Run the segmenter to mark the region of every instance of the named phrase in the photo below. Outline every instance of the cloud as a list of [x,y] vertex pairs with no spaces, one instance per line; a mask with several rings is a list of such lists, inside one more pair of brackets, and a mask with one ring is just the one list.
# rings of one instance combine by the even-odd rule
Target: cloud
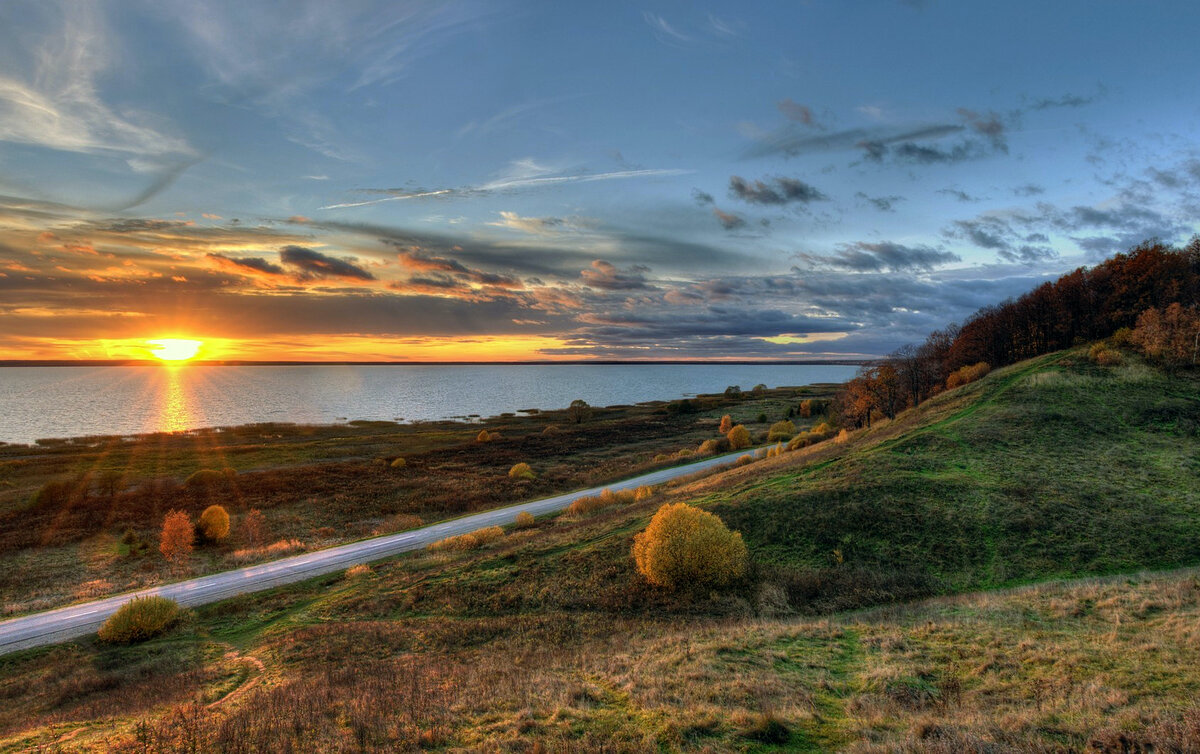
[[966,122],[969,128],[987,139],[996,151],[1007,153],[1008,149],[1006,134],[1006,126],[1002,121],[999,115],[994,112],[981,113],[965,108],[958,108],[957,112]]
[[1058,97],[1035,99],[1027,108],[1031,110],[1044,110],[1054,108],[1078,108],[1092,103],[1104,94],[1104,88],[1100,87],[1096,95],[1086,96],[1081,96],[1069,93],[1064,94]]
[[349,261],[329,256],[308,248],[297,246],[286,246],[280,252],[280,259],[285,264],[298,269],[306,276],[317,278],[338,278],[354,280],[372,281],[376,279],[374,275]]
[[272,263],[261,257],[244,257],[236,258],[222,254],[209,252],[206,256],[217,263],[220,267],[237,272],[255,272],[270,275],[284,275],[286,271],[280,266]]
[[625,270],[621,270],[609,262],[602,260],[594,260],[589,268],[580,271],[580,276],[586,286],[607,290],[636,290],[652,288],[645,279],[645,274],[651,269],[643,265],[635,265]]
[[1024,197],[1029,197],[1042,194],[1046,191],[1042,186],[1032,183],[1028,183],[1013,188],[1012,193],[1017,196]]
[[808,106],[797,103],[790,98],[785,98],[777,103],[777,107],[781,113],[789,120],[806,126],[821,127],[815,120],[812,111]]
[[653,30],[655,35],[659,40],[669,44],[674,43],[690,43],[694,41],[692,37],[681,32],[672,25],[662,16],[648,11],[643,11],[643,20]]
[[856,197],[868,202],[874,206],[879,210],[885,212],[894,212],[894,205],[906,199],[901,196],[895,195],[879,197],[871,197],[861,191],[856,193]]
[[952,188],[945,188],[937,191],[937,193],[950,196],[961,202],[967,203],[971,203],[980,201],[980,198],[971,195],[961,190]]
[[614,171],[602,173],[577,173],[565,175],[546,175],[536,171],[507,176],[481,185],[444,189],[425,190],[385,189],[364,189],[367,193],[387,194],[382,198],[325,205],[319,208],[325,210],[370,206],[384,202],[431,198],[470,197],[483,196],[498,192],[511,192],[529,189],[545,188],[568,183],[581,183],[651,177],[662,177],[684,175],[692,171],[677,169],[643,169]]
[[697,188],[692,190],[692,199],[699,205],[712,205],[715,201],[714,197],[710,194]]
[[936,267],[962,260],[957,254],[924,245],[908,246],[891,242],[856,242],[842,245],[836,254],[829,256],[800,253],[795,256],[813,266],[822,266],[861,272],[871,272],[890,271],[894,272],[931,271]]
[[825,134],[813,135],[808,129],[800,129],[794,123],[757,137],[757,143],[746,151],[746,157],[762,157],[777,155],[792,157],[806,154],[861,149],[884,148],[891,144],[922,139],[936,139],[963,132],[966,127],[956,124],[940,124],[903,128],[892,127],[856,128]]
[[740,229],[746,226],[746,221],[741,217],[735,214],[724,212],[718,208],[713,207],[713,214],[718,220],[724,229],[728,231]]
[[510,211],[500,211],[501,221],[488,223],[489,225],[511,229],[537,235],[545,235],[559,231],[568,226],[567,219],[556,217],[525,217]]
[[730,178],[729,191],[731,196],[753,204],[774,205],[782,205],[794,202],[806,204],[815,201],[826,200],[828,197],[814,187],[797,179],[778,177],[764,181],[748,181],[736,175]]

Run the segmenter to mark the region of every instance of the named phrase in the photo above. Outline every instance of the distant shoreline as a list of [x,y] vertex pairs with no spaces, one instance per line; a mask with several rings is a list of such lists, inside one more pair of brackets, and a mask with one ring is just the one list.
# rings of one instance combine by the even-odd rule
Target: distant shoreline
[[[871,359],[836,359],[832,360],[588,360],[553,361],[311,361],[197,360],[177,365],[202,367],[219,366],[462,366],[521,366],[656,365],[684,365],[707,366],[719,365],[792,366],[854,366],[872,363]],[[161,366],[171,364],[158,360],[0,360],[0,367],[106,367]]]

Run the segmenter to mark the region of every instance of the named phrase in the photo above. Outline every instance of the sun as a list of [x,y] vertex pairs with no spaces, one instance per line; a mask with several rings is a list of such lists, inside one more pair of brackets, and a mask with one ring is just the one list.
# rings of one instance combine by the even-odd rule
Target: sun
[[154,348],[149,349],[152,356],[164,361],[177,362],[185,361],[195,357],[204,342],[198,340],[163,338],[145,341]]

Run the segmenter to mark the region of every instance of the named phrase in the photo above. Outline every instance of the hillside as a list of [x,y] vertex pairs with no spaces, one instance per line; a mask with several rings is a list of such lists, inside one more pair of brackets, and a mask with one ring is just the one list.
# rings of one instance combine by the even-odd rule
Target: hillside
[[[57,743],[64,750],[126,746],[138,751],[279,749],[386,750],[426,744],[453,749],[631,751],[672,749],[766,750],[783,745],[811,750],[934,751],[1120,750],[1126,743],[1168,745],[1200,737],[1199,581],[1194,571],[1052,584],[852,613],[835,611],[1050,579],[1196,566],[1200,556],[1200,381],[1148,367],[1129,354],[1123,366],[1098,367],[1076,348],[1004,368],[868,430],[660,491],[652,500],[543,521],[477,552],[409,555],[365,569],[200,609],[169,635],[140,646],[115,648],[88,641],[0,658],[0,748]],[[665,500],[688,500],[715,511],[744,535],[756,565],[746,580],[726,592],[665,594],[640,581],[629,557],[631,538]]]

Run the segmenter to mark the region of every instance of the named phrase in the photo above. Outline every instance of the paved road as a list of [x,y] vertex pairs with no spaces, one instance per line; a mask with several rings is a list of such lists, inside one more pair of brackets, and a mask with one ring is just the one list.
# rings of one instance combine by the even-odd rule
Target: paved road
[[54,643],[95,633],[107,617],[132,598],[156,594],[168,597],[185,606],[196,606],[214,602],[236,595],[264,590],[425,547],[431,542],[488,526],[512,523],[519,512],[526,511],[538,515],[560,510],[579,497],[599,494],[605,487],[618,490],[658,484],[689,474],[732,462],[740,453],[733,453],[707,459],[699,462],[657,471],[620,482],[488,511],[404,532],[351,543],[270,562],[134,592],[0,622],[0,655],[27,648]]

